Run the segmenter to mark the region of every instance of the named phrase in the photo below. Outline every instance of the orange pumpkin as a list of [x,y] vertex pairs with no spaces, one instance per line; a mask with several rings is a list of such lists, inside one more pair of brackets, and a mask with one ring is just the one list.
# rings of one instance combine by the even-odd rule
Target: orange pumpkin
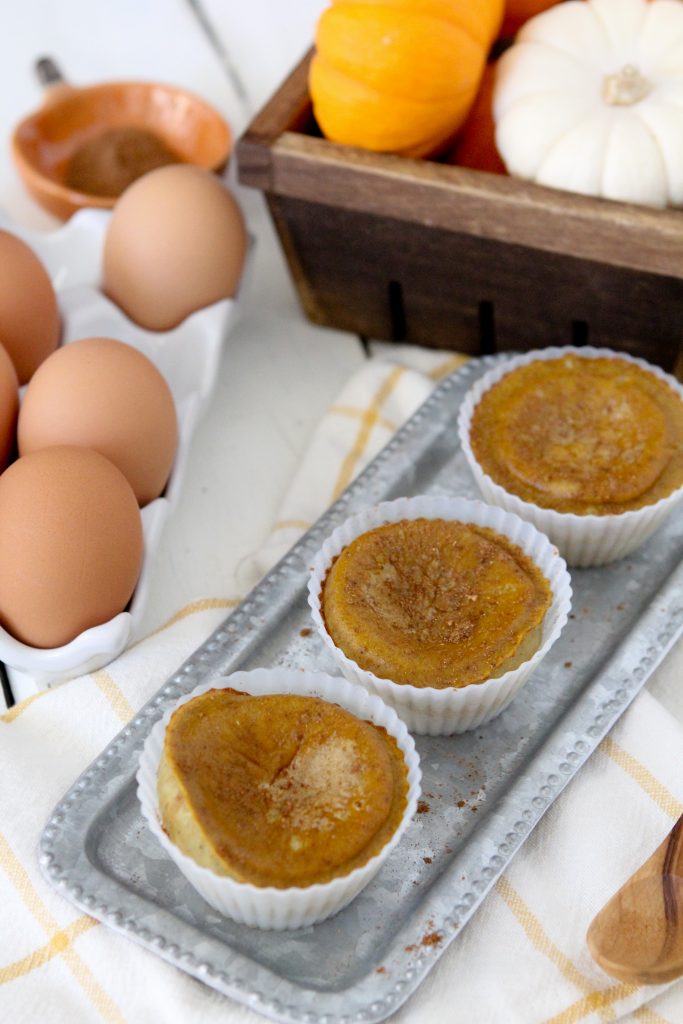
[[501,31],[501,38],[512,38],[525,21],[536,15],[557,4],[561,0],[506,0],[503,24]]
[[474,100],[485,65],[487,53],[501,23],[503,0],[340,0],[334,0],[317,21],[316,52],[310,68],[309,87],[315,117],[324,135],[332,141],[377,151],[392,152],[410,156],[426,156],[442,149],[462,125]]
[[492,99],[495,80],[495,62],[487,65],[477,97],[468,117],[459,134],[453,147],[446,155],[446,161],[456,165],[499,174],[506,174],[506,168],[495,146],[495,125],[492,109]]

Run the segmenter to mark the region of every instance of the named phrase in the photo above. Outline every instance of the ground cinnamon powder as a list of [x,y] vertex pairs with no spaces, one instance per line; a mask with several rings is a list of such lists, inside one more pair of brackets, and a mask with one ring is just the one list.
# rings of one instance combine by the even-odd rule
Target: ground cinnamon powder
[[93,195],[105,197],[117,197],[136,179],[149,171],[164,165],[183,162],[181,157],[171,149],[155,134],[145,129],[124,127],[106,130],[77,148],[66,167],[65,182],[68,187]]

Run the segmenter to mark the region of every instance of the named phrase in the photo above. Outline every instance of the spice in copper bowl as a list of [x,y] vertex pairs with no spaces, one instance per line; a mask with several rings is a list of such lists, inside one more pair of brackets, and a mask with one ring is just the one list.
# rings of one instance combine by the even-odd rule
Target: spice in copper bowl
[[185,162],[158,136],[149,130],[130,127],[121,127],[106,130],[85,142],[76,149],[66,167],[65,182],[67,186],[80,192],[102,197],[117,197],[134,181],[144,174],[161,166]]

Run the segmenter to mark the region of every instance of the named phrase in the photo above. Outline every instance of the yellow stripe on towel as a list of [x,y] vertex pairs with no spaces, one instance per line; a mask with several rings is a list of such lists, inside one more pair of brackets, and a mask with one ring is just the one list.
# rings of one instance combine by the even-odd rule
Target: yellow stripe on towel
[[41,697],[45,696],[50,690],[43,690],[28,697],[5,712],[0,717],[0,721],[7,723],[13,722],[34,702]]
[[126,723],[132,718],[135,712],[122,691],[113,678],[103,668],[92,673],[91,677],[95,683],[109,702],[120,721]]
[[362,417],[358,433],[353,447],[344,460],[337,481],[333,490],[332,500],[335,501],[348,485],[353,477],[355,468],[358,462],[362,457],[372,430],[379,418],[381,408],[397,385],[401,377],[405,371],[405,367],[396,367],[382,384]]
[[[12,850],[5,836],[0,832],[0,866],[13,884],[24,904],[48,935],[50,940],[63,931],[41,900],[26,871]],[[116,1005],[75,951],[68,943],[65,948],[57,951],[62,957],[83,990],[104,1019],[111,1024],[125,1024],[124,1018]],[[84,916],[76,920],[90,920]]]
[[218,608],[228,610],[234,608],[240,603],[240,599],[214,598],[204,598],[192,602],[182,608],[160,626],[153,630],[143,638],[132,645],[126,650],[131,650],[150,638],[170,628],[178,622],[194,614],[204,611]]
[[582,974],[570,958],[557,947],[547,934],[539,921],[505,876],[501,876],[496,884],[496,891],[512,912],[535,949],[551,961],[566,979],[584,993],[585,996],[560,1014],[545,1022],[545,1024],[571,1024],[594,1012],[598,1012],[603,1021],[614,1021],[616,1016],[612,1004],[636,991],[639,986],[622,984],[606,990],[596,991],[591,980]]
[[636,758],[614,741],[611,737],[607,736],[597,748],[607,755],[624,771],[631,776],[650,798],[669,816],[673,819],[677,819],[683,812],[683,806],[657,778]]
[[444,363],[440,364],[426,375],[434,381],[440,381],[452,372],[460,367],[470,358],[463,354],[457,353],[448,358]]
[[[367,411],[359,407],[336,405],[329,408],[328,413],[331,414],[341,415],[350,418],[362,420]],[[382,416],[378,415],[375,422],[391,433],[397,431],[397,425],[392,421]]]
[[67,927],[55,932],[47,943],[21,959],[5,966],[0,966],[0,984],[4,984],[15,980],[42,966],[55,956],[64,953],[80,935],[98,925],[98,921],[85,915],[78,918]]

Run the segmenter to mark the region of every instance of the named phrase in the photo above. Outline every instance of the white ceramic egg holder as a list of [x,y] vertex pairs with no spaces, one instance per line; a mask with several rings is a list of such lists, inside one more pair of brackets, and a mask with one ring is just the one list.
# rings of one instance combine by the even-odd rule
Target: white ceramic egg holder
[[152,332],[140,328],[100,291],[102,253],[110,212],[90,209],[77,212],[65,225],[51,232],[26,231],[0,212],[0,226],[26,241],[44,265],[56,291],[62,322],[61,345],[92,336],[108,336],[130,344],[149,357],[165,377],[175,400],[179,433],[177,454],[164,494],[141,509],[144,544],[143,564],[134,594],[126,610],[109,621],[81,633],[67,645],[50,649],[35,649],[16,640],[0,627],[0,659],[5,665],[15,699],[19,701],[47,687],[104,666],[121,653],[142,616],[148,596],[152,566],[164,525],[179,496],[191,440],[197,423],[208,406],[214,388],[224,342],[237,317],[245,284],[244,274],[238,295],[233,299],[225,299],[192,314],[172,331]]

